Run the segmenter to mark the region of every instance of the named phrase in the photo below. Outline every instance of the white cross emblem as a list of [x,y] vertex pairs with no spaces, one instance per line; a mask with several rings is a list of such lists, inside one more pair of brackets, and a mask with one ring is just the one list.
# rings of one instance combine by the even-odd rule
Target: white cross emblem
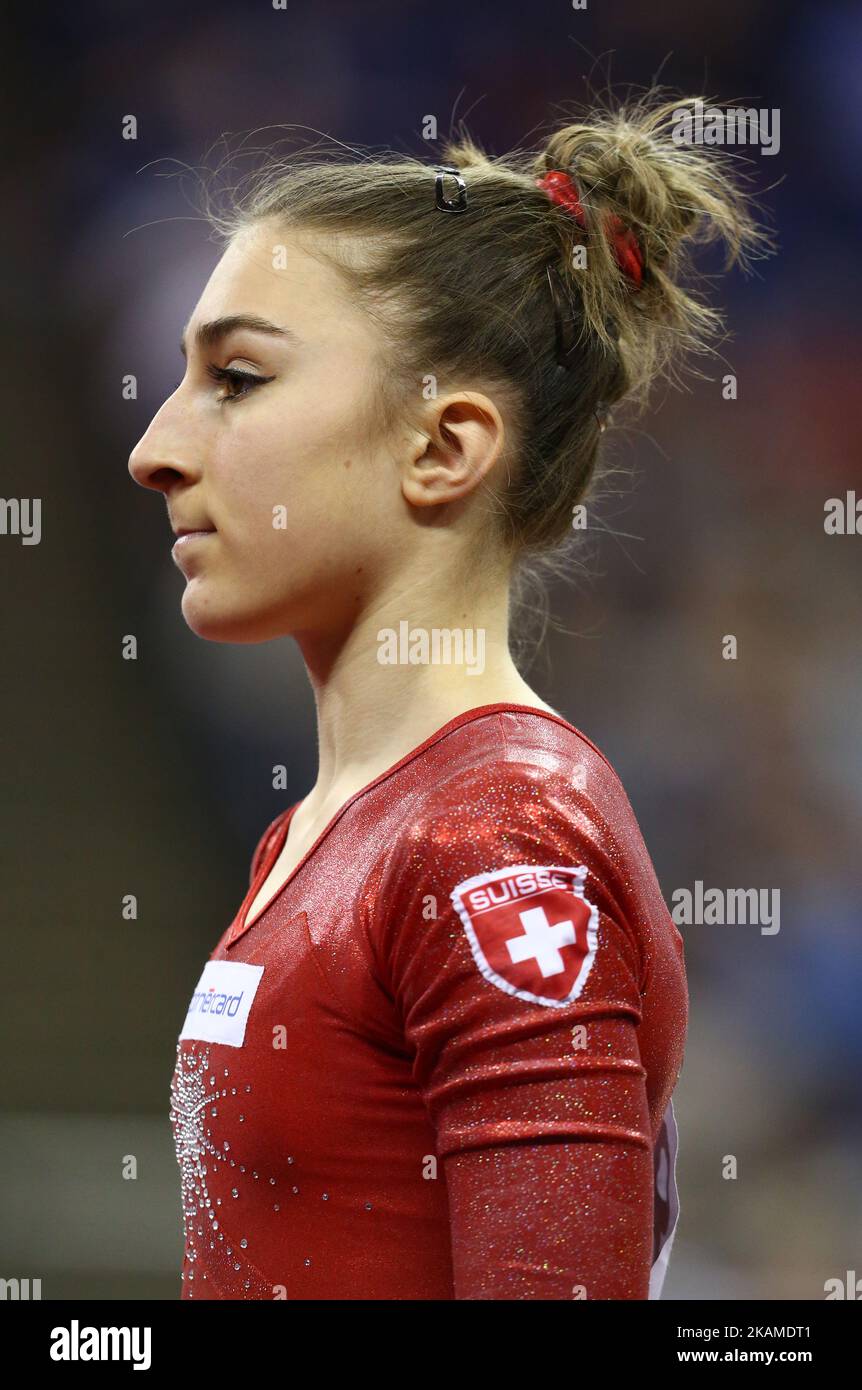
[[513,963],[519,963],[534,959],[537,963],[543,978],[561,973],[565,968],[560,948],[577,943],[573,921],[565,921],[551,925],[543,908],[535,907],[519,913],[526,935],[508,940],[506,945]]

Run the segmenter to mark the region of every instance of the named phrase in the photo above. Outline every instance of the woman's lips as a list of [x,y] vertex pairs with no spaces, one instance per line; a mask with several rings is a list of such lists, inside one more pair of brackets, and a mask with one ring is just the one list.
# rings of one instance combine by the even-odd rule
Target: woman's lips
[[209,529],[205,530],[195,530],[183,531],[178,535],[172,550],[184,549],[191,543],[201,539],[207,536],[215,534],[215,529]]
[[185,530],[178,534],[171,551],[174,562],[180,567],[183,572],[187,574],[187,562],[193,566],[197,563],[193,559],[197,549],[202,543],[216,534],[214,529]]

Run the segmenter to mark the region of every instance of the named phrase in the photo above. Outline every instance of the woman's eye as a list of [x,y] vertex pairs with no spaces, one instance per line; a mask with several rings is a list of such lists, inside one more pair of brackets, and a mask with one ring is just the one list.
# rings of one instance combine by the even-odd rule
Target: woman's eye
[[273,377],[263,377],[237,369],[221,368],[211,365],[207,369],[209,375],[214,380],[225,385],[228,389],[225,395],[219,398],[221,402],[226,402],[238,400],[249,394],[254,388],[273,380]]

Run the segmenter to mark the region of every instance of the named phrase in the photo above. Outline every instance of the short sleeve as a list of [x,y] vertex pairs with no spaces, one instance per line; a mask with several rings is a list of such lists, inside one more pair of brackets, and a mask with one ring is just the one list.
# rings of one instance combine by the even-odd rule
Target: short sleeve
[[433,1124],[448,1192],[455,1294],[458,1299],[646,1299],[648,1292],[653,1239],[653,1152],[645,1073],[637,1043],[645,965],[643,944],[622,913],[620,866],[603,850],[589,801],[559,776],[508,762],[456,779],[435,796],[402,837],[388,864],[378,949],[413,1057],[414,1074]]

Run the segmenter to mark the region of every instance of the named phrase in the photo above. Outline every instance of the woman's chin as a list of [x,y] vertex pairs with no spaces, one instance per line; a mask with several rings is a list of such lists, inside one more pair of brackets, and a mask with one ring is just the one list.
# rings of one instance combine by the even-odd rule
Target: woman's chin
[[251,634],[250,629],[254,625],[247,615],[242,614],[234,608],[224,608],[200,591],[200,585],[191,580],[184,592],[182,602],[182,614],[189,628],[200,638],[211,641],[241,643],[261,640]]
[[285,635],[272,620],[272,614],[264,614],[257,608],[245,609],[236,604],[220,604],[212,593],[207,594],[199,580],[190,580],[184,590],[181,607],[184,619],[189,628],[200,638],[210,641],[243,644],[258,643]]

